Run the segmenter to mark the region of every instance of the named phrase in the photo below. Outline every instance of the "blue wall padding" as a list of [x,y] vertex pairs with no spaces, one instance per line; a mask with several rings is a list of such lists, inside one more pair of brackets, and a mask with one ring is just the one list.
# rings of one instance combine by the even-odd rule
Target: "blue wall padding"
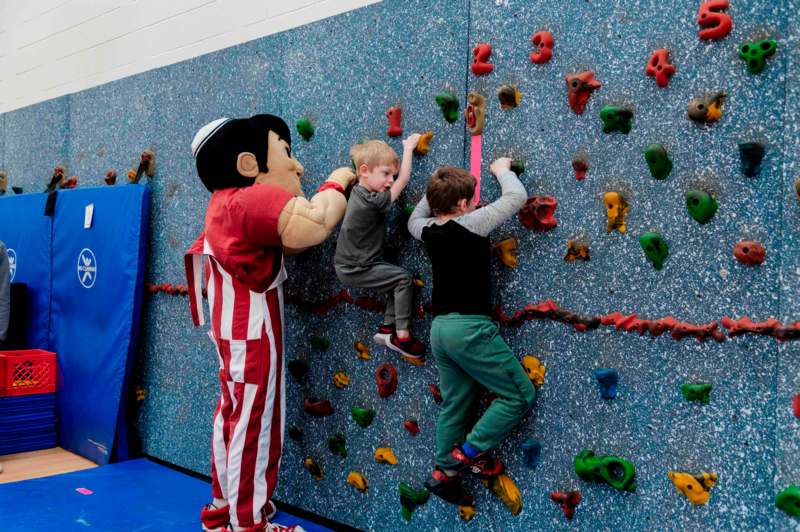
[[9,259],[16,260],[16,267],[12,267],[13,275],[12,282],[26,284],[29,299],[26,332],[26,348],[48,349],[48,333],[50,317],[50,266],[52,218],[44,215],[46,194],[7,196],[0,198],[0,237],[9,251]]
[[[145,186],[124,186],[109,188],[88,188],[60,192],[57,200],[53,238],[53,275],[51,349],[57,353],[59,370],[58,388],[59,436],[61,446],[103,465],[109,461],[115,437],[121,400],[138,322],[138,302],[143,286],[144,255],[142,243],[146,236],[141,220],[147,220],[149,191]],[[90,229],[84,229],[85,208],[92,203],[95,207]]]

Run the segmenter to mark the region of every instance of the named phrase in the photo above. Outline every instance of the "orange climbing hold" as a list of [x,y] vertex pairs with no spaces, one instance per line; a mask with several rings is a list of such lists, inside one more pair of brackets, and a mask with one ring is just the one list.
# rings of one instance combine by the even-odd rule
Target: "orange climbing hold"
[[429,131],[421,135],[416,147],[414,149],[414,153],[419,155],[423,155],[427,154],[430,150],[430,143],[434,135],[432,131]]
[[513,237],[510,237],[494,245],[493,249],[498,256],[500,261],[506,266],[512,268],[517,268],[518,262],[516,255],[517,245],[517,239]]

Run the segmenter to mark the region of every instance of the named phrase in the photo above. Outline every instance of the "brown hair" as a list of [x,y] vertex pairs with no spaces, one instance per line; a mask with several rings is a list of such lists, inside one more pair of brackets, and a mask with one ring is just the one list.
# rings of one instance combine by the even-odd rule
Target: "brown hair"
[[352,146],[350,152],[351,157],[357,170],[362,164],[366,164],[370,169],[382,165],[394,166],[395,167],[399,166],[399,158],[397,154],[386,142],[379,140],[370,140]]
[[426,192],[426,198],[434,215],[452,214],[460,200],[465,199],[469,201],[473,198],[476,186],[476,178],[464,169],[451,166],[444,166],[436,170],[431,177]]

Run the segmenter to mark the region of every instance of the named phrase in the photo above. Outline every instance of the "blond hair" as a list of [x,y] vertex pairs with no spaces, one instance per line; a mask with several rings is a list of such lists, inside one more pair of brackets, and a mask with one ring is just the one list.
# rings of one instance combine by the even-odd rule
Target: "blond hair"
[[351,157],[357,170],[364,163],[371,169],[383,165],[398,167],[399,163],[399,158],[397,154],[386,142],[379,140],[371,140],[352,146],[350,152]]

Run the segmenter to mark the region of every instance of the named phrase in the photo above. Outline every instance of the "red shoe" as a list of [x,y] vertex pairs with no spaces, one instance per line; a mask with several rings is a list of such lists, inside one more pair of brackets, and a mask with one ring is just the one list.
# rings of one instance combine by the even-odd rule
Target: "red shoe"
[[398,352],[405,360],[413,364],[420,365],[425,361],[425,345],[412,336],[405,339],[398,338],[396,334],[392,334],[389,341],[386,345],[391,349]]
[[455,447],[452,453],[454,459],[464,466],[464,471],[485,478],[495,477],[503,473],[504,469],[504,464],[498,459],[493,457],[486,452],[481,453],[473,459],[466,456],[461,447]]
[[[229,513],[230,509],[228,504],[218,509],[211,504],[207,504],[201,511],[201,521],[204,532],[221,532],[229,525],[230,517]],[[272,501],[268,501],[262,511],[262,515],[265,520],[271,520],[277,512],[277,508]]]
[[387,325],[383,325],[379,326],[378,331],[373,337],[373,339],[377,344],[382,345],[388,345],[391,338],[395,333],[395,328],[394,324]]
[[449,477],[440,468],[436,467],[432,474],[432,478],[428,479],[424,484],[426,489],[446,502],[460,506],[474,506],[474,498],[466,489],[462,484],[461,475]]

